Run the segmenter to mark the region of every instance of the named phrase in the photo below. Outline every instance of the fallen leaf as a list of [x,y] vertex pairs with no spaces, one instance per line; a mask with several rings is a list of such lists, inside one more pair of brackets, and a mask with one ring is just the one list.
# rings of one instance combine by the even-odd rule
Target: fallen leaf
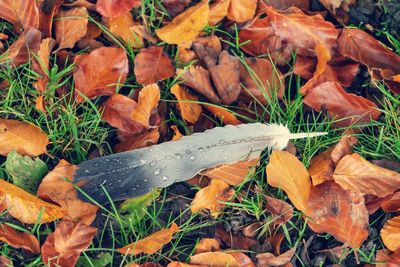
[[161,28],[156,30],[157,36],[163,41],[169,44],[180,44],[185,42],[192,41],[207,24],[209,19],[209,8],[208,1],[202,1],[194,6],[187,9],[182,13],[175,17],[170,23],[165,26]]
[[152,46],[147,48],[141,49],[134,59],[134,71],[136,78],[137,82],[142,85],[148,85],[160,81],[164,80],[173,76],[175,72],[174,66],[172,64],[171,60],[163,50],[163,46]]
[[258,234],[262,226],[261,223],[257,222],[255,222],[245,226],[241,229],[241,233],[246,237],[253,238]]
[[375,259],[375,263],[376,262],[378,263],[374,266],[385,267],[396,267],[400,265],[400,250],[396,251],[392,253],[389,252],[384,249],[381,249],[377,251]]
[[306,213],[309,217],[308,225],[314,232],[321,233],[328,233],[334,236],[338,240],[349,245],[353,248],[359,248],[363,242],[368,238],[369,216],[368,211],[365,205],[363,195],[349,190],[342,189],[339,185],[332,181],[328,181],[324,183],[312,188],[308,204],[308,209]]
[[207,252],[198,254],[190,256],[190,264],[199,265],[203,265],[215,267],[227,267],[225,266],[234,267],[255,267],[255,265],[248,256],[243,253],[239,252]]
[[266,204],[266,210],[273,215],[273,222],[275,226],[277,226],[286,223],[291,220],[293,216],[294,210],[293,212],[293,207],[286,202],[282,200],[273,197],[267,196],[265,196]]
[[342,188],[363,194],[363,195],[370,194],[379,197],[384,197],[400,189],[400,174],[396,172],[382,168],[369,162],[356,153],[344,156],[339,162],[333,175],[335,182],[339,184]]
[[191,66],[186,69],[177,69],[177,73],[179,78],[183,84],[193,89],[199,93],[203,95],[214,103],[217,104],[221,103],[221,100],[215,92],[211,83],[209,71],[201,66]]
[[235,250],[251,250],[251,248],[259,244],[257,240],[250,238],[247,237],[241,234],[242,233],[235,234],[231,232],[228,232],[223,229],[217,226],[215,234],[215,238],[219,239],[222,245]]
[[174,84],[171,89],[171,93],[175,96],[178,101],[178,106],[180,110],[181,115],[184,120],[193,124],[195,124],[198,120],[201,114],[202,110],[201,104],[197,103],[199,101],[198,97],[189,93],[188,91],[183,88],[178,84]]
[[171,127],[172,131],[173,129],[174,135],[172,139],[172,141],[174,141],[178,140],[183,137],[182,133],[181,133],[176,125],[172,125]]
[[231,0],[219,0],[210,6],[209,17],[209,19],[208,24],[211,26],[218,24],[222,19],[226,17],[228,13],[228,9],[230,5]]
[[394,217],[387,221],[381,230],[381,231],[380,235],[384,244],[388,249],[392,251],[396,251],[400,249],[400,216],[396,216],[398,217]]
[[39,24],[38,29],[42,34],[44,38],[51,38],[52,36],[53,24],[54,17],[58,11],[59,7],[63,4],[64,0],[47,0],[45,1],[40,1],[39,8]]
[[157,84],[150,84],[145,87],[140,91],[139,96],[138,103],[134,110],[130,114],[131,119],[139,123],[147,128],[150,127],[149,121],[152,110],[157,107],[158,103],[160,99],[160,90]]
[[79,8],[74,8],[67,10],[59,10],[56,17],[55,22],[55,30],[56,40],[59,45],[58,49],[69,48],[73,48],[76,42],[86,35],[87,31],[88,19],[89,14],[84,6]]
[[0,265],[3,266],[8,267],[12,266],[10,267],[14,266],[13,262],[10,259],[3,255],[1,255],[0,258]]
[[48,170],[47,165],[39,158],[34,159],[34,160],[27,156],[23,156],[19,155],[16,151],[11,151],[7,156],[5,164],[5,168],[7,172],[13,179],[13,184],[32,194],[36,194],[39,185],[43,177],[47,174]]
[[259,161],[259,159],[254,159],[249,161],[242,161],[232,164],[228,164],[211,168],[201,172],[201,176],[202,175],[206,176],[211,179],[218,179],[223,181],[231,185],[238,185],[242,183],[246,178],[251,176],[255,171],[255,166]]
[[336,120],[335,124],[339,127],[347,127],[356,124],[360,124],[370,122],[372,119],[377,120],[381,113],[374,103],[360,96],[348,93],[336,82],[325,82],[311,89],[306,95],[303,100],[305,104],[319,112],[326,109],[330,117]]
[[230,20],[241,23],[251,19],[254,17],[256,10],[258,1],[256,0],[231,0],[230,3],[227,16]]
[[215,105],[203,104],[203,108],[204,107],[218,118],[225,124],[237,125],[243,123],[238,119],[237,119],[235,115],[232,112],[225,108]]
[[130,12],[128,12],[116,17],[106,18],[108,17],[103,17],[103,21],[112,34],[120,38],[130,46],[134,48],[139,48],[143,47],[143,39],[139,36],[133,33],[130,28],[136,25]]
[[328,259],[332,261],[333,262],[340,262],[347,258],[350,252],[349,246],[346,244],[339,246],[322,250],[319,250],[318,253],[322,253],[328,257]]
[[310,4],[310,0],[265,0],[264,2],[268,5],[269,5],[279,10],[285,10],[289,8],[294,6],[303,10],[309,10]]
[[[110,95],[114,94],[117,86],[117,84],[123,84],[128,74],[129,68],[129,63],[125,51],[121,48],[103,47],[94,50],[88,54],[80,55],[75,57],[76,69],[73,76],[74,78],[76,90],[80,93],[91,99],[101,95]],[[79,103],[84,102],[84,98],[77,94],[75,100]]]
[[48,145],[49,141],[47,135],[38,127],[32,124],[15,120],[0,119],[0,154],[6,156],[10,152],[14,150],[21,155],[37,156],[47,152],[46,146]]
[[69,220],[65,220],[57,224],[55,231],[48,236],[42,247],[42,259],[45,264],[50,267],[61,266],[74,266],[77,261],[80,254],[88,248],[97,231],[97,229],[84,224],[80,222],[77,223]]
[[270,155],[270,160],[266,168],[268,184],[274,187],[280,188],[287,193],[289,198],[297,209],[304,212],[307,210],[307,205],[311,189],[311,183],[309,174],[303,164],[294,156],[288,152],[284,151],[275,151]]
[[276,256],[271,253],[267,253],[257,254],[256,257],[260,266],[283,266],[289,263],[295,254],[296,250],[297,249],[293,248],[278,256]]
[[195,253],[193,254],[197,254],[207,252],[211,252],[218,251],[220,250],[220,246],[217,240],[213,238],[203,238],[196,244],[195,249]]
[[163,3],[163,5],[171,16],[171,17],[175,17],[177,15],[181,13],[190,5],[191,1],[192,0],[163,0],[162,5]]
[[32,28],[39,28],[39,11],[35,0],[0,0],[0,18],[4,19],[8,21],[13,24],[14,28],[17,32],[21,32],[25,29]]
[[159,129],[158,128],[154,128],[149,130],[142,133],[131,135],[126,137],[119,143],[114,147],[114,152],[119,153],[136,149],[141,148],[148,147],[157,144],[158,141],[160,137]]
[[282,75],[280,71],[271,64],[270,60],[257,58],[246,58],[246,65],[241,65],[240,79],[244,87],[241,92],[243,92],[261,102],[261,104],[266,105],[274,99],[273,96],[276,95],[279,99],[283,98],[285,87]]
[[381,207],[384,211],[389,212],[393,212],[400,211],[400,191],[396,192],[387,200],[381,203]]
[[118,253],[119,252],[123,254],[128,254],[137,255],[143,253],[149,255],[156,253],[159,250],[167,243],[171,242],[173,234],[179,231],[179,227],[174,222],[170,228],[166,228],[152,234],[144,238],[134,242],[122,248],[118,249]]
[[180,262],[174,261],[172,262],[171,262],[166,266],[169,267],[208,267],[205,265],[193,265]]
[[18,187],[1,179],[0,180],[0,208],[3,212],[6,208],[9,214],[23,223],[32,224],[36,223],[40,217],[39,223],[45,223],[54,221],[57,219],[61,218],[65,215],[66,211],[58,206],[45,202],[34,196],[24,191]]
[[141,0],[98,0],[96,3],[96,11],[98,11],[102,16],[109,17],[117,17],[125,13],[129,12],[132,8],[141,6]]
[[1,225],[0,223],[0,241],[4,242],[11,246],[15,248],[21,248],[25,250],[27,250],[35,254],[39,254],[40,252],[40,244],[37,238],[33,235],[26,232],[21,232],[16,230],[10,226],[6,224],[2,223]]
[[66,218],[76,221],[77,220],[89,225],[94,221],[98,207],[90,203],[82,201],[78,196],[77,190],[72,183],[74,179],[73,177],[77,167],[62,159],[58,164],[49,174],[45,176],[38,188],[37,196],[43,199],[56,203],[66,210]]
[[32,70],[38,74],[37,82],[33,83],[34,88],[42,94],[46,91],[49,79],[50,56],[51,52],[56,44],[55,40],[51,38],[47,38],[42,40],[39,50],[36,55],[32,60]]
[[400,162],[396,161],[392,161],[384,159],[380,159],[382,160],[375,160],[369,161],[372,163],[386,169],[392,170],[398,172],[400,172]]
[[223,103],[227,105],[232,103],[237,100],[241,90],[240,81],[240,63],[238,58],[232,56],[225,50],[220,53],[219,58],[218,64],[208,67],[214,85],[217,90],[218,94],[221,99]]
[[230,185],[223,181],[217,179],[213,179],[208,186],[201,189],[197,192],[192,202],[191,209],[192,212],[195,213],[201,210],[205,209],[209,210],[213,217],[217,217],[226,204],[220,202],[226,202],[231,200],[233,196],[235,191],[228,186]]

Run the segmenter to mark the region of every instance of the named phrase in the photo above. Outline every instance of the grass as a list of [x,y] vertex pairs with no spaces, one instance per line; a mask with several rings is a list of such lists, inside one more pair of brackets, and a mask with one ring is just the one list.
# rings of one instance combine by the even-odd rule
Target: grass
[[[264,223],[259,238],[269,231],[269,225],[274,222],[262,207],[265,200],[261,195],[249,189],[255,185],[267,194],[288,201],[287,197],[281,190],[273,189],[267,185],[264,168],[268,161],[268,152],[266,152],[258,168],[237,189],[243,193],[237,203],[228,203],[223,215],[214,220],[203,214],[192,214],[187,206],[194,194],[193,189],[188,196],[180,196],[179,213],[172,211],[176,201],[165,189],[158,199],[153,201],[146,211],[146,215],[140,224],[136,224],[118,213],[118,206],[102,207],[95,223],[99,228],[99,234],[91,246],[81,257],[86,259],[90,267],[95,265],[95,257],[103,253],[110,253],[112,258],[111,266],[121,266],[132,261],[139,262],[170,260],[177,257],[185,262],[193,252],[193,248],[199,238],[191,233],[199,233],[218,224],[230,225],[235,214],[244,214],[248,217]],[[0,69],[0,80],[4,79],[10,82],[9,90],[0,91],[0,117],[30,122],[38,126],[47,133],[51,142],[47,155],[42,157],[51,169],[61,159],[66,159],[75,164],[86,160],[94,150],[101,155],[112,153],[116,131],[101,120],[101,111],[99,107],[103,99],[99,98],[79,105],[75,103],[71,94],[56,96],[56,91],[63,87],[73,87],[72,79],[73,65],[66,65],[63,70],[53,67],[49,72],[50,82],[46,98],[52,101],[51,105],[46,106],[46,114],[35,109],[35,100],[39,93],[32,87],[35,75],[30,69],[30,63],[17,68],[5,63]],[[264,117],[270,118],[267,122],[285,124],[294,132],[328,131],[329,135],[316,138],[293,140],[300,158],[307,166],[311,158],[337,142],[341,136],[344,129],[332,129],[333,121],[319,113],[305,111],[302,101],[302,96],[296,93],[302,84],[299,77],[291,75],[286,80],[289,91],[281,102],[276,95],[266,97],[268,105],[254,107],[248,111],[257,114],[256,121],[266,122]],[[379,120],[366,125],[366,130],[358,134],[359,142],[355,150],[367,159],[379,159],[398,160],[400,156],[400,96],[393,96],[388,91],[382,83],[377,87],[384,97],[379,106],[384,116]],[[182,223],[179,230],[172,242],[161,251],[151,256],[122,256],[115,250],[164,227],[169,226],[173,221]],[[301,213],[295,212],[292,220],[279,228],[285,235],[284,247],[302,247],[304,238],[309,238],[312,234],[308,229]],[[145,24],[152,32],[161,26],[162,17],[169,15],[158,0],[144,0],[142,7],[135,15],[141,17]],[[189,127],[172,106],[175,100],[168,90],[177,80],[170,79],[161,83],[162,99],[170,107],[166,124],[178,126],[185,133],[189,133]],[[244,44],[239,42],[237,28],[232,32],[226,32],[216,27],[210,27],[205,30],[210,34],[217,32],[224,36],[231,53],[237,55],[248,70],[240,47]],[[39,256],[29,258],[7,245],[2,243],[0,250],[1,253],[26,266],[37,266],[41,261]],[[54,228],[54,224],[40,225],[25,228],[18,224],[10,223],[14,228],[24,231],[31,231],[42,241]],[[363,247],[357,251],[360,262],[371,263],[375,251],[381,247],[379,240],[375,240],[375,246],[371,249]],[[114,37],[102,25],[102,30],[115,43],[126,50],[129,59],[132,63],[137,51],[125,46],[122,41]],[[132,73],[125,86],[119,89],[130,96],[138,87]],[[386,35],[398,53],[400,51],[399,40],[387,33]],[[330,235],[316,235],[318,239],[335,245],[335,241]],[[0,32],[12,32],[9,23],[0,22]],[[176,49],[172,46],[166,46],[166,50],[172,59],[176,57]],[[7,174],[3,166],[0,166],[0,175],[6,178]],[[0,216],[0,220],[7,220],[7,215],[5,211]],[[249,123],[255,119],[240,117]],[[383,214],[372,223],[381,221]],[[302,258],[296,253],[300,263]],[[16,39],[13,35],[10,42]],[[254,76],[255,80],[259,82],[258,77]]]

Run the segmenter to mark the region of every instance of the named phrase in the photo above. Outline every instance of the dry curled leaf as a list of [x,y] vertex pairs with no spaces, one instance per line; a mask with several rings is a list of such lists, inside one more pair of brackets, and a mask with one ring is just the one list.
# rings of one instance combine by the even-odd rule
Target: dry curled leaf
[[47,136],[41,129],[34,125],[29,123],[12,120],[0,119],[0,154],[5,156],[11,151],[16,150],[17,153],[21,155],[37,156],[47,152],[46,146],[48,145],[49,141]]
[[216,239],[212,238],[203,238],[196,244],[195,249],[195,254],[197,254],[207,252],[211,252],[218,251],[220,250],[220,246],[218,241]]
[[387,212],[393,212],[400,211],[400,191],[399,191],[397,192],[396,192],[392,195],[391,195],[389,199],[382,202],[381,205],[380,205],[383,210]]
[[382,229],[380,234],[383,242],[386,247],[390,250],[392,251],[396,251],[400,249],[400,216],[398,216],[392,218],[386,222]]
[[130,115],[131,119],[139,123],[147,128],[150,127],[150,119],[151,113],[157,106],[160,99],[160,90],[157,84],[151,84],[141,89],[139,95],[138,104],[137,105]]
[[152,234],[144,238],[134,242],[122,248],[118,249],[118,252],[125,254],[129,254],[136,255],[143,253],[150,255],[155,253],[161,249],[167,243],[171,242],[173,234],[179,231],[179,227],[174,222],[170,228],[166,228]]
[[139,134],[130,135],[126,137],[119,143],[113,148],[116,153],[147,147],[152,145],[157,144],[157,143],[160,137],[159,129],[158,128],[154,128]]
[[243,253],[239,252],[207,252],[198,254],[190,256],[190,264],[199,265],[203,265],[217,267],[227,267],[225,266],[234,267],[255,267],[255,265],[248,256]]
[[189,8],[182,13],[175,17],[170,23],[165,26],[161,28],[156,30],[156,33],[159,38],[169,44],[180,44],[185,42],[192,41],[207,24],[209,17],[209,8],[208,1],[202,1],[194,6]]
[[[2,223],[4,224],[0,224],[0,241],[4,242],[11,246],[15,248],[21,248],[25,250],[27,250],[33,253],[38,254],[40,253],[40,244],[37,238],[33,235],[26,232],[21,232],[16,230],[10,226],[6,224]],[[1,262],[0,265],[1,267]]]
[[273,222],[275,226],[286,223],[292,219],[293,215],[293,207],[286,202],[282,200],[273,197],[267,196],[265,196],[266,204],[266,210],[273,215]]
[[400,174],[396,172],[380,167],[369,162],[356,153],[344,156],[339,162],[333,175],[335,182],[339,184],[342,188],[363,194],[363,195],[370,194],[379,197],[384,197],[400,189]]
[[88,225],[89,225],[94,221],[98,207],[92,204],[82,201],[79,197],[76,189],[72,183],[74,174],[77,167],[62,159],[55,168],[48,174],[44,177],[38,189],[37,196],[43,199],[56,203],[66,210],[66,218],[76,221],[78,220]]
[[1,179],[0,180],[0,208],[3,212],[6,208],[9,214],[23,223],[32,224],[36,223],[40,217],[39,223],[45,223],[54,221],[61,218],[65,215],[66,211],[58,206],[43,201],[31,194],[26,192],[18,187]]
[[67,10],[59,10],[55,22],[55,30],[56,40],[59,45],[58,49],[69,48],[73,48],[76,42],[86,35],[87,32],[88,18],[89,15],[85,7],[80,7]]
[[230,20],[241,23],[246,21],[252,19],[255,14],[257,6],[258,1],[256,0],[231,0],[230,3],[227,16]]
[[297,209],[304,212],[307,210],[307,205],[311,189],[311,183],[309,174],[303,164],[294,156],[288,152],[284,151],[274,151],[271,156],[268,164],[266,168],[268,184],[274,187],[280,188],[287,193],[289,198]]
[[376,254],[375,261],[378,263],[374,266],[385,267],[395,267],[400,266],[400,250],[396,251],[392,253],[384,249],[380,249],[382,250],[378,250]]
[[141,0],[98,0],[96,3],[96,9],[102,16],[109,17],[117,17],[125,13],[129,12],[132,8],[141,6]]
[[339,185],[332,181],[328,181],[312,188],[308,204],[308,210],[306,213],[309,217],[308,226],[314,231],[318,233],[328,233],[332,235],[341,242],[349,244],[353,248],[359,248],[368,236],[369,218],[368,210],[365,205],[363,195],[349,190],[342,189]]
[[39,28],[39,10],[35,0],[0,0],[0,18],[4,19],[8,21],[13,24],[15,30],[21,33],[24,29],[33,28]]
[[50,63],[50,55],[56,43],[54,39],[50,38],[47,38],[42,40],[40,47],[36,55],[37,56],[33,58],[32,63],[32,70],[36,72],[38,75],[38,82],[34,83],[33,85],[38,91],[42,93],[46,90],[48,82],[48,78]]
[[94,50],[88,54],[76,56],[74,61],[76,65],[76,69],[73,76],[75,83],[75,87],[78,92],[76,96],[77,102],[80,103],[84,101],[83,97],[78,94],[81,93],[90,99],[102,95],[110,95],[114,94],[118,84],[123,84],[128,74],[129,68],[129,61],[123,48],[103,47]]
[[271,253],[267,253],[257,254],[256,257],[260,266],[283,266],[289,263],[295,254],[296,250],[297,249],[293,248],[280,255],[276,256]]
[[54,267],[57,266],[74,266],[79,258],[80,254],[88,248],[97,231],[97,229],[84,224],[80,222],[77,223],[69,220],[65,220],[57,224],[55,231],[48,236],[42,247],[42,259],[46,266]]
[[236,250],[251,250],[251,248],[259,244],[260,243],[256,240],[251,238],[249,238],[240,233],[236,234],[231,232],[228,232],[223,229],[219,227],[218,227],[215,232],[215,238],[217,238],[221,244],[221,246],[229,247],[230,248]]
[[173,76],[175,72],[174,66],[172,64],[171,60],[163,50],[163,46],[152,46],[147,48],[141,49],[139,53],[136,56],[134,62],[134,72],[138,83],[142,85],[148,85],[160,81],[164,80]]
[[184,120],[193,124],[195,124],[198,120],[200,116],[202,111],[202,107],[201,106],[198,102],[199,100],[197,96],[191,94],[181,86],[179,84],[175,84],[171,89],[171,93],[175,96],[178,101],[178,105],[180,112],[181,115]]
[[217,217],[220,212],[224,207],[226,205],[220,202],[226,202],[231,200],[234,194],[234,190],[230,188],[226,182],[219,180],[213,179],[208,186],[201,189],[197,192],[192,202],[191,209],[192,212],[195,213],[201,210],[206,209],[210,211],[213,217]]

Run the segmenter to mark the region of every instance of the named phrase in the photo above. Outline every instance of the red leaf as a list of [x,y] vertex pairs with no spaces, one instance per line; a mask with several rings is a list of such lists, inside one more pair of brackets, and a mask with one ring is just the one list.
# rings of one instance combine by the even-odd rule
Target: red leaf
[[58,10],[62,3],[63,5],[64,0],[55,0],[51,1],[42,1],[42,2],[39,8],[39,28],[38,28],[41,32],[44,38],[47,38],[52,37],[52,33],[53,19]]
[[132,8],[141,6],[141,0],[98,0],[96,4],[96,10],[102,15],[106,17],[116,17],[130,11]]
[[16,230],[8,225],[4,224],[0,224],[0,241],[5,242],[9,245],[15,248],[22,248],[36,254],[40,254],[40,245],[38,240],[34,235],[24,232],[20,232]]
[[21,32],[25,29],[31,28],[38,28],[39,24],[39,11],[35,0],[0,0],[0,18],[7,20],[13,24],[16,31]]

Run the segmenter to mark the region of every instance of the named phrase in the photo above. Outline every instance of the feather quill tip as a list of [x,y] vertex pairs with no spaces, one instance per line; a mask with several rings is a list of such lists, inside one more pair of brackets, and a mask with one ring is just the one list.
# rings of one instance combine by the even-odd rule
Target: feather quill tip
[[294,139],[309,138],[313,137],[322,136],[328,134],[328,132],[313,132],[311,133],[293,133],[289,134],[288,138],[291,140]]

